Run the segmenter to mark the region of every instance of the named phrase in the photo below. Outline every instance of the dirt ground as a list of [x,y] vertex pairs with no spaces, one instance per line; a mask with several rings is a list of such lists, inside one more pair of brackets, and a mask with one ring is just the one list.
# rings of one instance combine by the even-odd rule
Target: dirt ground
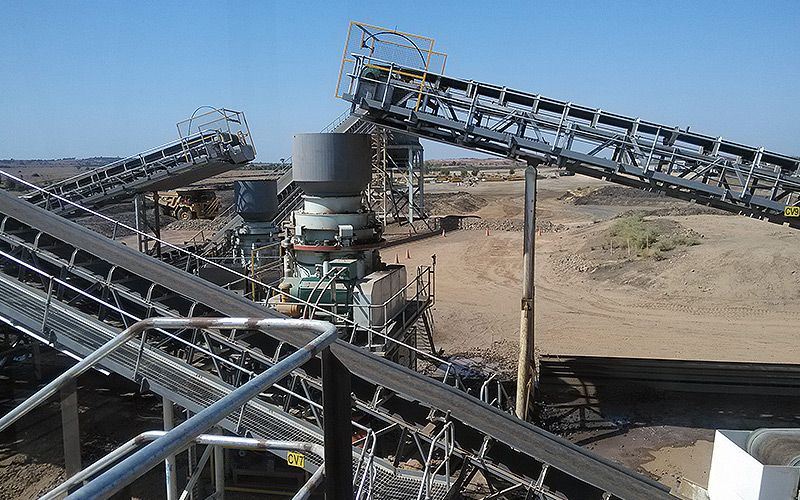
[[[537,218],[559,225],[559,230],[538,233],[536,247],[536,342],[541,353],[767,362],[795,362],[798,352],[795,332],[790,327],[799,315],[794,306],[800,295],[800,256],[796,252],[800,234],[796,230],[738,216],[706,213],[711,209],[659,198],[638,198],[636,206],[623,199],[619,204],[579,205],[563,196],[584,187],[602,188],[605,183],[577,176],[539,180]],[[386,249],[384,260],[399,256],[401,262],[411,266],[428,263],[432,254],[437,255],[436,345],[451,354],[464,354],[509,342],[516,351],[521,285],[522,232],[516,231],[459,231]],[[611,249],[601,240],[619,215],[636,209],[655,214],[647,218],[665,218],[700,235],[700,244],[677,249],[660,259],[629,257],[625,248]],[[471,213],[486,219],[522,219],[522,182],[499,182],[449,188],[474,195],[484,205]],[[431,192],[446,190],[448,185],[431,185]],[[693,210],[701,213],[694,215],[670,215]],[[412,259],[405,259],[407,249]]]
[[[800,296],[800,257],[795,250],[800,242],[800,233],[792,229],[581,177],[547,177],[538,181],[537,220],[557,229],[536,234],[536,342],[539,353],[709,360],[795,363],[798,355],[795,304]],[[516,370],[521,286],[522,231],[461,230],[386,249],[384,258],[413,266],[428,263],[436,253],[435,347],[513,376]],[[568,438],[674,486],[677,477],[686,477],[702,485],[706,483],[714,428],[753,428],[776,425],[775,414],[786,418],[780,425],[797,426],[800,405],[794,402],[778,404],[777,413],[759,412],[760,401],[708,401],[693,399],[690,405],[682,394],[672,394],[647,404],[629,397],[602,406],[602,420],[611,421],[610,431],[565,433]],[[446,184],[427,185],[437,215],[476,215],[487,221],[522,220],[523,182],[486,182],[474,186]],[[616,222],[633,210],[644,215],[645,219],[696,235],[699,244],[675,248],[654,258],[629,255],[626,248],[611,248],[607,237]],[[636,418],[623,414],[641,403],[643,407]],[[749,417],[720,421],[720,413]]]

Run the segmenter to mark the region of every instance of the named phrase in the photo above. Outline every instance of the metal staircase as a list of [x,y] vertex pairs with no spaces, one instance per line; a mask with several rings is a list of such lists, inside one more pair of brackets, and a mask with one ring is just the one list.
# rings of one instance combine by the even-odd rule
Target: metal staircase
[[87,207],[98,207],[142,192],[174,189],[218,174],[253,160],[256,156],[244,113],[223,109],[215,109],[177,124],[181,138],[161,146],[77,175],[46,187],[47,192],[35,190],[23,195],[24,199],[36,205],[63,215],[74,212],[74,208],[47,193],[54,194]]
[[616,114],[498,85],[450,77],[390,58],[388,50],[376,52],[385,55],[386,60],[371,56],[374,52],[366,46],[347,58],[349,84],[342,94],[362,120],[408,134],[477,151],[525,161],[532,165],[551,164],[582,174],[629,186],[663,192],[668,196],[705,204],[725,210],[800,228],[800,158],[699,133],[683,128]]
[[[364,433],[371,429],[381,444],[374,449],[396,450],[392,458],[371,457],[375,472],[372,495],[376,498],[444,498],[450,488],[461,485],[477,471],[515,492],[537,494],[544,498],[602,498],[606,492],[620,498],[668,498],[663,487],[500,411],[463,392],[452,367],[445,370],[444,383],[409,370],[340,340],[330,348],[353,374],[354,431]],[[251,317],[278,316],[271,310],[33,205],[0,190],[0,318],[7,323],[80,359],[114,334],[140,318],[156,316],[228,316]],[[199,408],[282,358],[287,352],[311,339],[299,335],[252,335],[245,331],[223,336],[214,331],[188,330],[171,335],[153,335],[140,347],[138,342],[109,360],[105,366],[186,407]],[[320,442],[321,394],[318,363],[311,362],[224,425],[233,432],[249,431],[259,436]],[[406,465],[410,459],[419,460],[423,467],[412,470]],[[456,421],[455,433],[443,430]]]

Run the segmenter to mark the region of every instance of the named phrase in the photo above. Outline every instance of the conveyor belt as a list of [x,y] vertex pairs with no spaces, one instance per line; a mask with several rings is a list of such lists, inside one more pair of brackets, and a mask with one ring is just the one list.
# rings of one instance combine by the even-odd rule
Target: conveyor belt
[[[207,125],[217,125],[219,129],[206,129],[164,145],[97,168],[85,171],[72,177],[47,186],[47,191],[87,207],[96,207],[115,202],[142,192],[174,189],[221,173],[253,160],[256,154],[250,140],[243,113],[224,109],[213,112],[215,119]],[[72,213],[73,207],[49,196],[44,192],[36,190],[22,196],[31,203],[64,215]],[[231,124],[242,129],[239,133],[232,133]]]
[[[665,487],[634,472],[604,459],[565,440],[481,402],[465,393],[390,362],[343,341],[338,341],[331,349],[358,379],[378,385],[411,401],[417,401],[428,407],[448,412],[452,418],[468,428],[520,452],[530,465],[516,463],[507,465],[514,470],[529,467],[529,474],[535,474],[535,464],[547,463],[554,471],[547,479],[555,478],[561,491],[582,492],[574,498],[599,498],[603,491],[623,499],[670,498]],[[101,235],[12,196],[3,190],[0,194],[0,212],[25,223],[59,240],[86,251],[97,257],[171,289],[180,284],[180,293],[227,316],[277,316],[279,315],[233,293],[221,289],[210,283],[106,238]],[[292,339],[277,332],[275,337],[297,347],[311,340],[311,334]]]
[[643,189],[661,191],[670,196],[713,206],[728,211],[800,228],[800,158],[691,131],[679,127],[642,120],[502,86],[428,72],[397,62],[377,59],[367,54],[353,54],[354,68],[348,76],[352,81],[343,98],[351,102],[362,119],[404,133],[468,149],[525,161],[531,164],[549,163],[589,176]]
[[[230,392],[234,387],[205,372],[147,346],[137,363],[138,344],[130,341],[100,364],[105,368],[132,380],[146,380],[150,389],[160,395],[195,413],[200,411]],[[238,411],[224,420],[221,425],[231,432],[239,433],[239,425],[261,438],[308,442],[322,444],[322,435],[316,428],[277,407],[257,399],[250,402],[241,417]],[[79,357],[84,357],[121,332],[89,316],[57,304],[48,314],[48,325],[61,349],[65,349]],[[0,273],[0,295],[7,298],[0,303],[0,318],[14,318],[12,325],[39,336],[40,321],[47,298],[43,292],[27,287]],[[414,471],[398,471],[385,460],[376,457],[376,474],[373,492],[381,498],[404,500],[419,490],[420,474]],[[433,498],[442,498],[446,492],[445,484],[438,480],[434,485]],[[311,455],[306,458],[312,471],[322,463],[322,458]]]
[[800,397],[800,367],[792,364],[660,359],[588,356],[567,356],[543,355],[539,357],[540,385],[567,383],[581,389],[591,386],[609,385],[618,387],[633,384],[665,390],[719,394],[749,394]]

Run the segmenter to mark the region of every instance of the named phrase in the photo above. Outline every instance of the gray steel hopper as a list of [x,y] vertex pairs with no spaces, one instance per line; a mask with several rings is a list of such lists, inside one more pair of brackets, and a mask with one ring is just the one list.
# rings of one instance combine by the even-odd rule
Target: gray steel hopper
[[236,213],[240,215],[245,221],[254,221],[263,222],[272,220],[276,213],[278,208],[277,183],[275,180],[251,180],[247,181],[234,181],[234,200]]
[[299,134],[294,136],[292,162],[294,182],[309,196],[359,196],[371,180],[371,138],[366,134],[318,133],[313,134]]

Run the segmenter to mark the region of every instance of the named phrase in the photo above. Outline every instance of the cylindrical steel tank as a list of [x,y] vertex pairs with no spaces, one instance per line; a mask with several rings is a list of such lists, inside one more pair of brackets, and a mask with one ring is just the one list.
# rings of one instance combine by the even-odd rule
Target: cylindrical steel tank
[[294,136],[292,162],[294,180],[307,196],[359,196],[371,179],[371,145],[370,136],[365,134],[315,133],[313,134],[299,134]]
[[236,212],[246,221],[262,222],[271,221],[275,215],[278,207],[277,188],[277,184],[275,180],[255,180],[251,181],[234,181],[234,200]]

